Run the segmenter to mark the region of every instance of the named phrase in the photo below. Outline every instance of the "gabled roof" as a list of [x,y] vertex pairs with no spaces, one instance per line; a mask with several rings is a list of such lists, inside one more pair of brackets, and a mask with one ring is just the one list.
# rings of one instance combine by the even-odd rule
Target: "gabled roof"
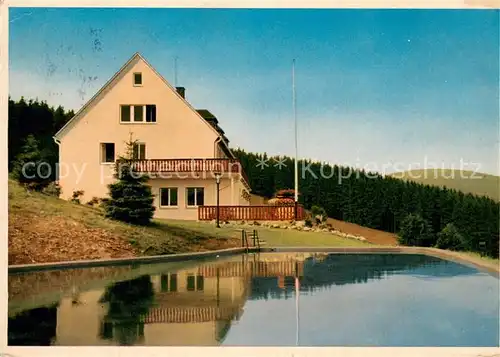
[[165,84],[169,88],[195,113],[199,116],[199,118],[211,128],[221,138],[229,153],[234,157],[234,154],[232,153],[227,145],[227,138],[215,127],[207,121],[206,121],[204,117],[187,102],[167,80],[156,71],[140,53],[136,52],[113,76],[110,80],[108,80],[100,90],[86,103],[82,107],[54,136],[54,139],[59,140],[63,137],[65,133],[69,131],[93,105],[97,103],[105,94],[109,90],[117,83],[121,75],[126,72],[129,68],[140,60],[142,60]]

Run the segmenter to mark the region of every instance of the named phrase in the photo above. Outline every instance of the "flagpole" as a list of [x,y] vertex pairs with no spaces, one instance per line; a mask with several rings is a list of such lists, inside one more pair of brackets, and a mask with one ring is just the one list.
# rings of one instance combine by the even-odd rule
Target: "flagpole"
[[292,66],[292,93],[293,107],[294,125],[295,147],[295,165],[294,169],[295,181],[295,194],[294,201],[295,205],[294,216],[295,220],[297,220],[298,198],[298,141],[297,126],[296,103],[295,79],[295,59],[293,59]]
[[295,284],[296,304],[296,346],[299,346],[299,294],[299,286],[300,282],[298,276],[297,261],[296,264]]

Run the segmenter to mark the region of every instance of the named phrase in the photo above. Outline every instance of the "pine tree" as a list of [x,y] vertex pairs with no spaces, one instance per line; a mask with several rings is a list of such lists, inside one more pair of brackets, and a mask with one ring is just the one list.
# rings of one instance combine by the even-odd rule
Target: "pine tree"
[[145,225],[149,224],[153,216],[155,209],[153,204],[154,198],[150,186],[145,184],[149,179],[147,175],[137,172],[133,165],[133,156],[134,148],[137,142],[131,139],[126,144],[126,155],[121,157],[116,161],[115,168],[115,174],[116,182],[108,185],[109,189],[110,199],[105,205],[106,217],[138,225]]
[[401,223],[401,228],[398,234],[398,243],[411,246],[430,246],[434,245],[436,239],[428,222],[422,218],[419,214],[410,213]]
[[22,148],[20,153],[17,155],[13,165],[13,169],[12,173],[14,178],[21,184],[27,185],[36,190],[40,190],[47,186],[50,182],[51,168],[45,161],[41,151],[40,151],[38,142],[33,135],[28,135]]

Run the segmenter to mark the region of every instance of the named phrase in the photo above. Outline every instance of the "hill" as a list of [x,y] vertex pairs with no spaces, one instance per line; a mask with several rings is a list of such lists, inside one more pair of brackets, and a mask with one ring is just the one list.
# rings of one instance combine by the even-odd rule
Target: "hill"
[[393,177],[433,186],[445,187],[476,195],[488,197],[496,201],[500,201],[500,177],[488,174],[480,173],[475,173],[472,171],[463,170],[439,169],[425,169],[421,170],[413,170],[395,173],[387,175]]

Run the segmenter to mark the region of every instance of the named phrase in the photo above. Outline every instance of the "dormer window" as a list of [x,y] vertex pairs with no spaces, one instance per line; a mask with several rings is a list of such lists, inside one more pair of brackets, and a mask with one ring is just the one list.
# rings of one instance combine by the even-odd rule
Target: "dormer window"
[[139,73],[134,73],[133,78],[134,76],[134,86],[142,86],[142,73],[141,73],[137,72]]

